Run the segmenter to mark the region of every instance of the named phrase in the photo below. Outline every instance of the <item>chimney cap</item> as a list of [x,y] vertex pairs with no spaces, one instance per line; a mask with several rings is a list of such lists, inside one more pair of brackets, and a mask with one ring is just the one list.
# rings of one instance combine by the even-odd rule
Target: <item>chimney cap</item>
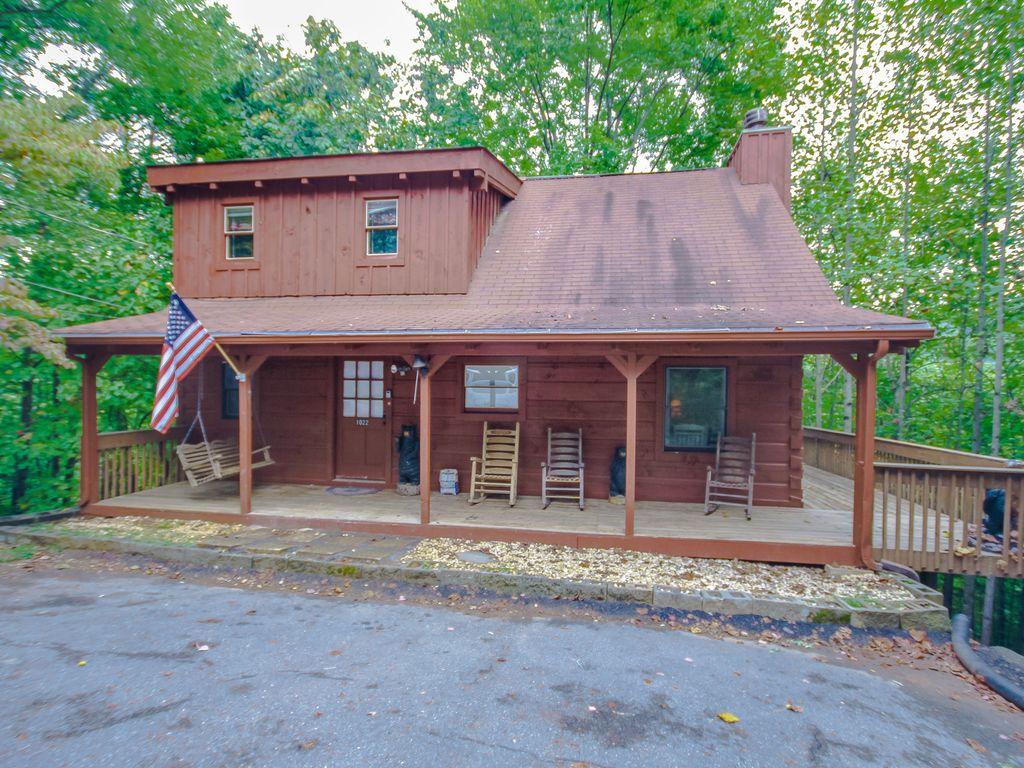
[[746,111],[743,121],[743,126],[744,130],[766,127],[768,119],[767,112],[764,108],[759,107]]

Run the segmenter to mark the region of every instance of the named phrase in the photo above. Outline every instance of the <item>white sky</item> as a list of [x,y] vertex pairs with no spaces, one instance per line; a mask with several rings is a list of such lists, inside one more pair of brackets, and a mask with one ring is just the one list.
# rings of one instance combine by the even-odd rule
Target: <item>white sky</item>
[[301,51],[303,44],[302,24],[310,16],[319,19],[328,19],[334,22],[345,40],[357,40],[369,49],[389,53],[401,62],[407,61],[413,52],[416,33],[415,21],[405,5],[421,11],[428,9],[434,4],[429,0],[336,0],[219,0],[230,12],[237,26],[247,32],[256,27],[269,39],[282,35],[288,45],[297,51]]

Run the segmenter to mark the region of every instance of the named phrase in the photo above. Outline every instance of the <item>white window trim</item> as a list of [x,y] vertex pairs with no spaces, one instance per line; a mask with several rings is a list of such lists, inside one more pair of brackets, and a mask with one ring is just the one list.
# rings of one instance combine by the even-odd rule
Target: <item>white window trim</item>
[[[398,239],[397,234],[399,227],[399,222],[400,210],[399,199],[396,195],[378,198],[368,198],[364,199],[364,225],[366,236],[366,243],[365,254],[368,258],[398,256]],[[388,202],[393,200],[395,204],[395,223],[392,225],[369,225],[369,207],[371,203],[382,202]],[[396,250],[392,252],[371,252],[370,245],[372,232],[382,230],[396,230]]]
[[[225,239],[225,260],[232,262],[251,260],[255,260],[255,231],[256,217],[255,204],[247,203],[249,204],[232,204],[223,206],[223,227]],[[237,235],[251,235],[253,238],[253,255],[246,257],[231,257],[231,243],[232,237]],[[247,230],[229,230],[229,211],[246,208],[250,210],[251,227]]]
[[466,394],[468,389],[512,389],[512,387],[504,387],[500,386],[486,387],[475,385],[469,385],[466,381],[466,370],[474,365],[469,363],[463,365],[463,408],[465,412],[477,413],[481,412],[510,413],[520,412],[522,404],[523,391],[522,384],[522,364],[517,363],[481,363],[480,366],[498,366],[516,369],[516,384],[514,388],[516,393],[516,404],[514,408],[503,406],[470,406],[466,401]]

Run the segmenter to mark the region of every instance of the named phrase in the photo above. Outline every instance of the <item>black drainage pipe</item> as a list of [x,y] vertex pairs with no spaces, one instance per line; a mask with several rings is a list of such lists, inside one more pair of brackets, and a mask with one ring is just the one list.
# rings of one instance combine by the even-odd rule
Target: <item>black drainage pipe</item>
[[974,651],[970,644],[970,623],[968,617],[963,614],[957,614],[952,621],[952,644],[955,653],[965,668],[994,691],[1020,708],[1024,710],[1024,691],[996,670]]

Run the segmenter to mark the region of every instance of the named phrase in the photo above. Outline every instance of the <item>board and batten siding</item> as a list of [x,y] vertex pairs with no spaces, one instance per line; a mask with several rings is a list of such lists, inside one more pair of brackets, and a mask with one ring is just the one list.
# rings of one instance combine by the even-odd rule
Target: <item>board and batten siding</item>
[[[173,252],[175,284],[184,297],[229,298],[316,295],[430,294],[465,293],[488,232],[505,198],[493,188],[482,188],[466,178],[453,178],[451,172],[412,175],[403,181],[396,175],[361,177],[354,183],[345,178],[269,181],[259,188],[250,183],[220,184],[217,189],[182,187],[173,194],[174,223]],[[397,197],[399,201],[399,253],[397,257],[370,257],[366,256],[363,200],[375,197]],[[226,259],[222,208],[238,204],[255,205],[254,259]]]
[[[802,506],[802,367],[800,357],[696,360],[662,359],[643,374],[638,382],[638,432],[637,497],[641,500],[702,502],[707,468],[715,460],[713,451],[663,451],[660,436],[660,379],[665,365],[727,365],[729,369],[728,431],[735,434],[757,433],[755,503]],[[525,408],[520,411],[521,435],[519,486],[522,495],[540,495],[540,464],[545,460],[547,427],[584,428],[585,495],[590,498],[607,498],[611,460],[616,446],[625,444],[625,378],[605,360],[544,358],[526,360],[524,376]],[[483,415],[463,412],[461,376],[465,359],[453,358],[433,376],[432,447],[433,484],[437,490],[439,468],[458,468],[462,490],[468,489],[471,456],[480,456]],[[393,422],[396,436],[402,423],[416,423],[419,417],[411,402],[412,376],[394,380]],[[510,419],[496,414],[489,421],[506,424]]]
[[[666,365],[726,365],[729,371],[727,429],[734,434],[757,433],[755,503],[776,506],[802,506],[801,358],[797,357],[764,358],[662,359],[643,374],[638,383],[638,436],[637,495],[640,500],[702,502],[707,466],[715,461],[713,451],[663,451],[660,439],[661,376]],[[607,498],[612,452],[625,441],[625,380],[611,364],[601,359],[536,358],[525,361],[522,389],[526,407],[521,410],[520,494],[540,495],[540,463],[545,460],[547,427],[584,428],[585,495],[590,498]],[[254,388],[254,408],[276,464],[256,472],[256,481],[328,484],[334,480],[335,368],[331,358],[270,358],[257,372]],[[463,491],[468,489],[471,457],[480,453],[483,418],[507,424],[508,416],[465,413],[462,406],[462,367],[469,359],[452,358],[433,377],[432,485],[438,489],[438,469],[457,468]],[[211,435],[225,437],[237,435],[237,422],[220,419],[220,361],[210,357],[204,364],[204,418]],[[418,423],[418,406],[412,404],[413,374],[392,378],[391,432],[397,439],[402,425]],[[188,423],[194,411],[195,391],[189,387],[183,398],[183,422]],[[393,458],[391,484],[397,483],[397,460]],[[253,445],[261,442],[258,430]]]

